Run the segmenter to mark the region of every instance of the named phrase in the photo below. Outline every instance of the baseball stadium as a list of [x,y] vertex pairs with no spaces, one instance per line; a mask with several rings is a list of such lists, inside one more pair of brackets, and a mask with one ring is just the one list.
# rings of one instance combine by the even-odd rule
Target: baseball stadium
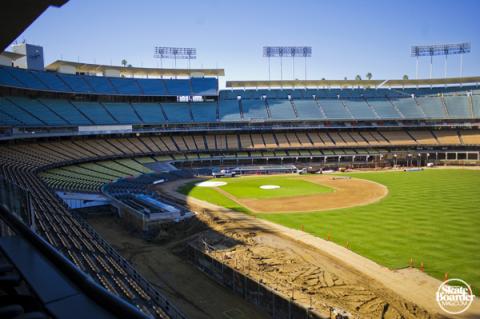
[[[467,56],[479,60],[471,45],[479,38],[448,43],[406,47],[406,60],[416,62],[415,75],[374,79],[371,73],[351,79],[317,77],[313,58],[321,46],[260,46],[268,74],[230,75],[229,64],[251,63],[231,58],[224,68],[197,65],[197,49],[151,45],[158,66],[131,65],[125,60],[108,64],[61,57],[45,64],[49,47],[18,40],[22,33],[40,26],[43,17],[55,20],[82,5],[76,0],[19,0],[2,3],[0,36],[0,318],[169,318],[173,319],[318,318],[378,318],[395,319],[480,318],[480,258],[479,251],[480,215],[480,77],[464,71],[470,67]],[[460,60],[460,74],[448,77],[447,64]],[[433,58],[442,60],[443,76],[433,74]],[[419,61],[429,61],[429,76],[419,76]],[[280,80],[275,77],[276,63],[280,61]],[[174,27],[167,32],[178,38]],[[207,22],[199,20],[196,25],[200,28]],[[285,77],[292,66],[292,79]],[[360,65],[348,65],[356,72]]]

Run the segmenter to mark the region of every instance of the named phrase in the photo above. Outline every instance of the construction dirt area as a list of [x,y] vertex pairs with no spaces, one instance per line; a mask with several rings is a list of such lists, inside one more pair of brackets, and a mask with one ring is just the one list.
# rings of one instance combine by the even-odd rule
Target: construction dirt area
[[[187,247],[197,247],[210,257],[268,288],[276,294],[312,310],[320,317],[329,318],[333,309],[352,318],[447,318],[435,303],[435,292],[441,282],[413,269],[395,271],[388,269],[333,243],[296,230],[290,229],[241,213],[228,210],[175,192],[182,184],[205,179],[191,179],[171,182],[156,186],[156,190],[162,195],[183,203],[191,210],[197,213],[196,217],[176,226],[148,242],[140,238],[139,234],[129,231],[117,218],[109,216],[89,218],[89,223],[149,280],[191,318],[269,318],[268,314],[244,300],[242,296],[215,282],[188,261]],[[479,304],[477,299],[468,312],[457,318],[480,318]],[[370,202],[385,196],[387,191],[383,186],[374,191],[375,197],[370,197]],[[330,187],[339,190],[339,184]]]

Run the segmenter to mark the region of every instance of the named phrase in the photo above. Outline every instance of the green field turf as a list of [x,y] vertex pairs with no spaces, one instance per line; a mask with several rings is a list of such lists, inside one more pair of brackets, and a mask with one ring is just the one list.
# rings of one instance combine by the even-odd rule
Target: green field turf
[[[330,236],[332,240],[341,245],[349,244],[352,250],[390,268],[402,268],[408,266],[410,258],[414,258],[417,268],[423,260],[425,267],[425,271],[436,278],[442,279],[447,271],[450,278],[458,277],[465,280],[472,285],[478,295],[480,283],[480,171],[466,170],[448,170],[441,169],[418,172],[398,172],[356,173],[348,175],[374,181],[387,186],[389,190],[388,196],[379,202],[366,206],[313,213],[265,214],[257,214],[257,216],[298,230],[303,226],[305,231],[323,238]],[[184,193],[220,205],[226,198],[212,189],[195,187],[190,190],[184,189]],[[241,189],[243,180],[250,182],[245,178],[236,178],[235,188]],[[231,202],[224,205],[240,211],[238,204]]]
[[[334,190],[325,186],[303,180],[296,176],[289,177],[287,176],[246,176],[241,178],[221,178],[215,180],[227,182],[227,185],[219,187],[223,190],[238,198],[260,199],[308,195],[330,192]],[[277,185],[281,187],[277,189],[270,189],[266,190],[259,187],[263,185]]]

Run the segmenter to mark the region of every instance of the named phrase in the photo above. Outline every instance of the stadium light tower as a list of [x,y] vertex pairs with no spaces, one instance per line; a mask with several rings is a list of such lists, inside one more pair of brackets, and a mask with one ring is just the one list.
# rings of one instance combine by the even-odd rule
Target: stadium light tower
[[163,58],[170,59],[174,59],[174,68],[176,68],[176,59],[188,59],[188,69],[190,69],[190,62],[192,59],[196,59],[197,53],[195,48],[188,48],[166,47],[160,47],[156,46],[154,50],[154,58],[159,58],[161,63],[161,68],[163,68]]
[[471,46],[469,42],[454,44],[428,45],[422,46],[411,46],[411,56],[416,58],[416,79],[418,79],[418,69],[419,57],[424,56],[430,56],[430,79],[432,78],[433,60],[433,56],[442,55],[445,57],[444,62],[444,77],[447,78],[447,59],[448,55],[460,54],[460,76],[463,76],[463,55],[471,52]]
[[292,57],[293,75],[293,79],[295,79],[295,57],[304,57],[305,61],[305,81],[307,78],[307,58],[312,56],[312,47],[294,47],[290,46],[286,47],[272,46],[264,46],[263,49],[263,57],[268,57],[268,64],[269,82],[271,79],[270,58],[274,57],[280,57],[280,76],[283,81],[283,57]]

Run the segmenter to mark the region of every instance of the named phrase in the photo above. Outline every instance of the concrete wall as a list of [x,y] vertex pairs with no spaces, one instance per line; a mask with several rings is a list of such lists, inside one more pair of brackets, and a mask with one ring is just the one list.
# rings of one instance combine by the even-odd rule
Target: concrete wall
[[12,60],[10,58],[0,55],[0,65],[5,66],[12,66]]

